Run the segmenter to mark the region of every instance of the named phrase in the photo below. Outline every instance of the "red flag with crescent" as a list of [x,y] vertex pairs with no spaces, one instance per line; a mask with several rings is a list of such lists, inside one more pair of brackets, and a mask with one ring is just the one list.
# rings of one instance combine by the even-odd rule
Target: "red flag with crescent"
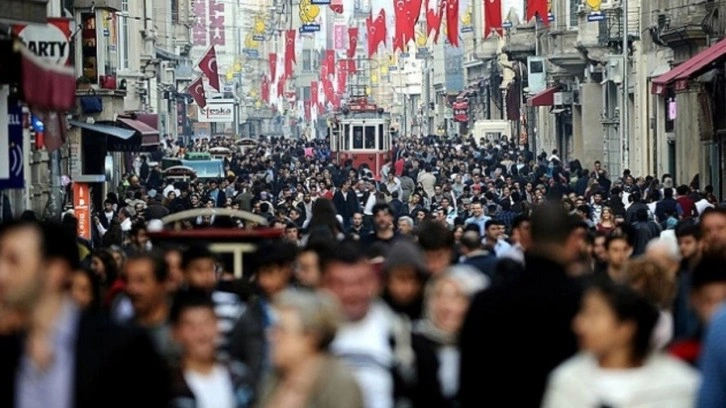
[[492,33],[492,31],[500,32],[502,28],[502,7],[501,0],[484,0],[484,38],[488,38]]
[[344,10],[343,1],[344,0],[332,0],[329,6],[332,11],[333,11],[337,14],[342,14]]
[[455,47],[458,47],[459,43],[459,0],[447,0],[446,10],[447,28],[447,36],[450,44]]
[[293,66],[296,61],[295,52],[295,46],[296,30],[286,30],[285,35],[285,58],[284,56],[285,68],[284,73],[285,77],[291,76],[293,72]]
[[277,96],[278,98],[283,96],[284,94],[284,92],[286,77],[284,76],[279,79],[278,78],[277,87]]
[[335,75],[335,63],[336,59],[335,52],[336,51],[328,49],[325,51],[324,62],[325,68],[325,72],[329,75]]
[[[438,43],[438,39],[441,29],[441,23],[443,14],[445,13],[446,1],[442,0],[438,5],[438,7],[435,6],[431,7],[427,4],[426,11],[426,22],[427,30],[426,35],[430,36],[433,31],[434,33],[434,37],[433,39],[434,43]],[[426,0],[429,1],[434,1],[432,0]]]
[[211,46],[199,62],[198,66],[204,75],[208,78],[210,87],[214,88],[215,90],[220,91],[220,84],[217,61],[216,52],[214,46]]
[[537,17],[543,22],[544,26],[549,26],[549,13],[548,0],[528,0],[527,3],[526,22],[529,22],[532,18]]
[[342,61],[338,61],[337,75],[337,89],[339,93],[343,93],[346,91],[348,74],[347,67],[348,66],[347,61]]
[[303,101],[304,111],[304,117],[307,122],[311,121],[312,116],[311,109],[311,105],[312,107],[311,101]]
[[312,105],[317,107],[319,103],[318,90],[318,82],[316,81],[311,81],[310,84],[310,89],[311,101]]
[[276,78],[277,68],[277,53],[270,53],[268,57],[270,76],[270,77],[273,82]]
[[193,99],[200,108],[204,108],[206,105],[206,100],[204,86],[203,82],[202,77],[198,77],[188,86],[187,90]]
[[359,31],[358,27],[349,27],[348,30],[349,47],[347,51],[347,56],[349,59],[354,57],[355,55],[358,43],[358,35]]

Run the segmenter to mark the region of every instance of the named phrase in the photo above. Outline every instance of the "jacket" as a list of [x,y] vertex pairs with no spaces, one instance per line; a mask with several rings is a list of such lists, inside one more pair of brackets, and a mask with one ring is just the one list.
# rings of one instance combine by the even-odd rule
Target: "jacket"
[[[80,408],[108,407],[112,408],[141,407],[157,408],[166,406],[170,399],[169,374],[168,368],[160,356],[156,353],[150,340],[141,330],[129,327],[122,327],[111,324],[108,320],[95,314],[86,313],[81,316],[78,326],[77,341],[75,345],[74,406]],[[21,336],[2,336],[0,342],[0,407],[11,407],[15,405],[15,377],[24,346]]]
[[[683,363],[667,355],[653,354],[642,367],[633,369],[628,386],[632,388],[626,402],[619,404],[617,408],[687,408],[695,406],[699,380],[699,375],[695,370]],[[595,359],[591,354],[581,353],[562,364],[551,374],[542,406],[544,408],[579,408],[604,406],[609,402],[601,400],[610,396],[598,395],[597,379],[599,370]]]
[[577,351],[577,341],[571,329],[571,322],[578,310],[582,291],[580,283],[568,277],[560,264],[540,256],[526,255],[524,270],[507,280],[479,293],[474,299],[465,320],[460,337],[461,357],[460,395],[462,407],[510,407],[533,408],[539,406],[549,372]]

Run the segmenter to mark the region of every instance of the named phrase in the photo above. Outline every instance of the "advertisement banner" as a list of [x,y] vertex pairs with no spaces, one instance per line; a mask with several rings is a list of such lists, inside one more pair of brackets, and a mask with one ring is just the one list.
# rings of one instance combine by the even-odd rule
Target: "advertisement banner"
[[207,101],[207,105],[203,108],[198,107],[198,116],[197,121],[205,123],[230,123],[234,122],[234,109],[235,107],[233,99],[212,99]]
[[23,155],[23,127],[22,108],[17,102],[9,101],[4,98],[6,102],[0,105],[0,109],[6,108],[8,119],[8,126],[0,130],[0,190],[5,189],[21,189],[25,187]]
[[334,50],[340,51],[347,50],[346,38],[346,32],[347,26],[343,24],[334,24]]
[[88,184],[74,182],[72,186],[73,188],[73,195],[74,213],[78,221],[78,236],[91,241],[91,227],[92,229],[90,206],[90,193]]
[[44,25],[39,25],[33,24],[29,25],[19,24],[13,26],[12,30],[31,52],[42,58],[50,64],[71,66],[71,57],[70,40],[72,29],[72,20],[67,18],[48,18],[48,23]]

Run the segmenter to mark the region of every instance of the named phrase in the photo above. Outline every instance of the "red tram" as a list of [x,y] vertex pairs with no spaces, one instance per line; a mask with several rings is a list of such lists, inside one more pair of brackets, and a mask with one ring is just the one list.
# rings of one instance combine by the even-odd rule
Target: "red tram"
[[346,106],[336,113],[329,123],[329,129],[330,148],[333,158],[340,164],[344,164],[347,160],[351,160],[354,167],[359,169],[365,163],[378,180],[381,168],[390,157],[392,146],[390,127],[390,115],[380,108],[376,104],[370,103],[366,97],[351,98]]

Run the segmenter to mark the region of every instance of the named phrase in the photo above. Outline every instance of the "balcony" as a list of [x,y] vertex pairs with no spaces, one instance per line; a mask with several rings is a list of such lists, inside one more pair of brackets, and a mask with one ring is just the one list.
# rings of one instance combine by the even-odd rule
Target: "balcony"
[[548,60],[553,64],[565,71],[570,75],[580,75],[585,68],[587,63],[576,46],[578,38],[578,30],[552,30],[547,37]]
[[73,7],[76,9],[88,9],[101,8],[118,10],[122,10],[122,0],[73,0]]
[[691,0],[659,0],[660,10],[654,10],[651,18],[655,27],[653,35],[655,41],[671,48],[691,47],[695,46],[699,47],[707,45],[708,36],[707,31],[711,29],[708,22],[717,20],[713,13],[717,12],[716,3]]
[[47,21],[47,6],[48,0],[2,0],[0,3],[0,19],[5,20],[9,20],[14,22],[33,23],[38,23],[45,24]]
[[536,49],[536,39],[534,26],[518,26],[517,28],[510,31],[506,38],[506,43],[503,48],[503,52],[505,52],[511,60],[517,60],[526,63],[527,57],[535,55]]

